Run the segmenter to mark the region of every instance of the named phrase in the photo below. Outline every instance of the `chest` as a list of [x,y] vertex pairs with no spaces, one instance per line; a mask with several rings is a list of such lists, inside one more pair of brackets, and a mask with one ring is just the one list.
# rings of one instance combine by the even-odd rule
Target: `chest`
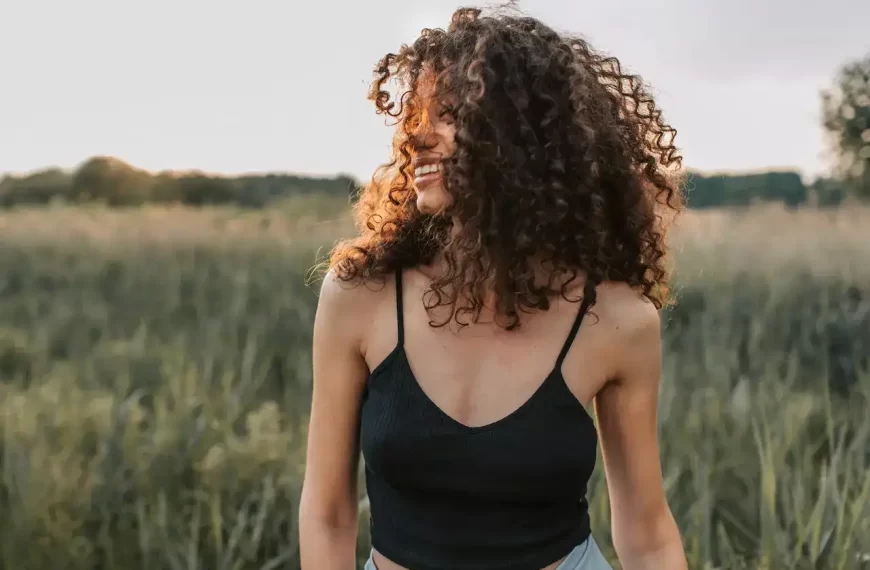
[[[586,482],[594,469],[597,441],[594,423],[558,375],[538,377],[537,388],[515,409],[485,424],[470,426],[459,421],[433,402],[415,381],[413,373],[403,352],[397,351],[370,378],[361,409],[361,446],[366,467],[394,487],[433,493],[469,493],[476,497],[508,501],[512,497],[536,495],[536,499],[583,496]],[[493,390],[492,396],[499,399],[497,392]]]
[[[466,426],[479,427],[497,422],[521,407],[532,397],[555,367],[571,322],[566,318],[574,315],[549,314],[525,323],[523,330],[506,332],[495,327],[469,327],[458,331],[430,326],[424,314],[415,319],[415,309],[410,307],[405,319],[406,332],[402,349],[403,366],[409,368],[411,380],[425,397],[458,423]],[[571,375],[571,388],[580,402],[589,402],[599,384],[595,367],[585,366],[582,379]],[[394,338],[385,333],[379,347],[368,355],[370,369],[377,369],[394,346]]]

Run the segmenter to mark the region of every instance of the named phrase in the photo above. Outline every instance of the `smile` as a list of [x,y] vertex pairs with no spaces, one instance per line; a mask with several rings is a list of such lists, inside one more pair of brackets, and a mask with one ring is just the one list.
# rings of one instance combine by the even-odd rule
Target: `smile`
[[415,185],[419,188],[426,186],[439,179],[441,174],[440,163],[435,163],[417,167],[414,171],[415,180]]

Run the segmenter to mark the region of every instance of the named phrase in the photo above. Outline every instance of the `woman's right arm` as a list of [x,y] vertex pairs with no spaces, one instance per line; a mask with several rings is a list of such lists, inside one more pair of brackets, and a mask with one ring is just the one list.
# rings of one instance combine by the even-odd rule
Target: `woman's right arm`
[[370,321],[362,312],[371,309],[372,299],[360,299],[366,287],[346,287],[329,273],[324,280],[315,318],[313,348],[313,391],[309,425],[305,472],[299,510],[300,553],[302,570],[351,570],[355,568],[358,510],[357,487],[359,407],[368,372],[361,350],[365,327]]

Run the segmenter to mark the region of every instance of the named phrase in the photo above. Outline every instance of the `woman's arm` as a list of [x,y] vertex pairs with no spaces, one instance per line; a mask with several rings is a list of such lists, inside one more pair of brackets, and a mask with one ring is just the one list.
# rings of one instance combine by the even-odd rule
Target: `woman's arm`
[[611,508],[612,535],[615,549],[624,570],[687,570],[687,564],[679,532],[666,501],[657,440],[657,409],[661,364],[660,318],[654,306],[627,288],[612,292],[611,305],[606,309],[608,318],[602,321],[614,338],[612,358],[612,379],[596,397],[595,405]]
[[351,570],[355,568],[358,509],[356,482],[359,453],[358,446],[358,426],[360,401],[367,377],[367,367],[361,352],[364,325],[368,321],[360,313],[371,307],[371,298],[359,303],[362,287],[349,288],[336,281],[331,273],[325,277],[315,319],[313,347],[313,393],[308,432],[307,455],[299,515],[301,570]]

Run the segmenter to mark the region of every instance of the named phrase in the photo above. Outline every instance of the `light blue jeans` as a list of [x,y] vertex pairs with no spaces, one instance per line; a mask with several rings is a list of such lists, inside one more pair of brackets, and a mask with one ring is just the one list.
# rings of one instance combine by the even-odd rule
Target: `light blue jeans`
[[[591,534],[588,539],[581,544],[574,548],[555,570],[613,570],[603,555]],[[378,570],[372,558],[370,557],[363,570]]]

